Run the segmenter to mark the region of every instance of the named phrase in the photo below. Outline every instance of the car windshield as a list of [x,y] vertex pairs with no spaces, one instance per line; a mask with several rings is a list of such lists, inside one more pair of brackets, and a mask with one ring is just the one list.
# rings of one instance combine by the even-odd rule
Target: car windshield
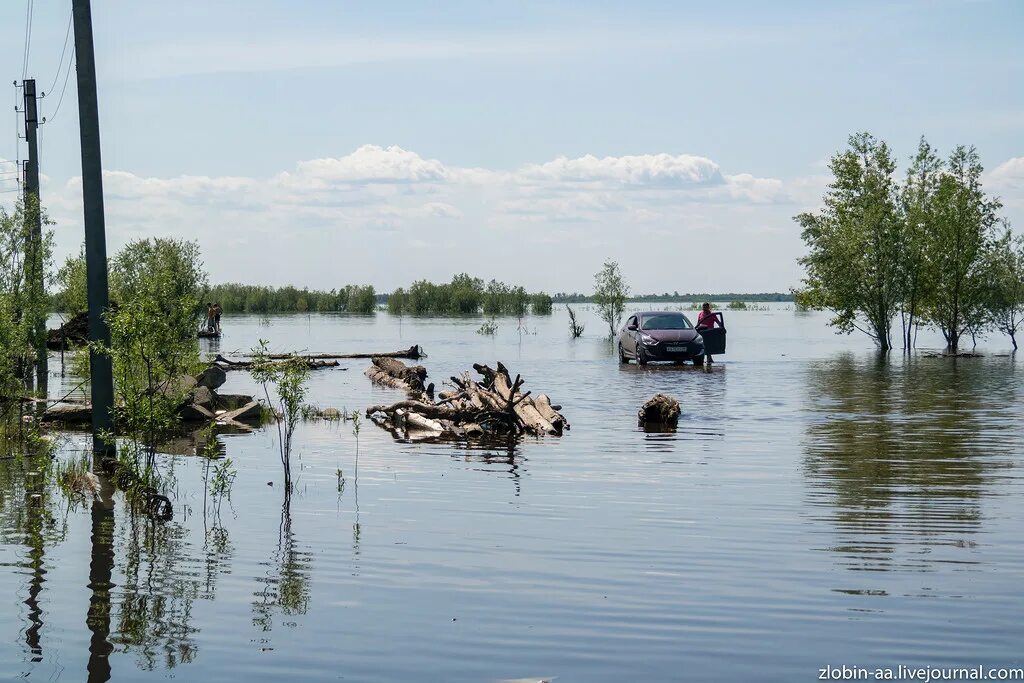
[[687,318],[683,315],[679,313],[667,313],[665,314],[655,314],[642,317],[641,326],[641,330],[677,330],[690,329],[692,326]]

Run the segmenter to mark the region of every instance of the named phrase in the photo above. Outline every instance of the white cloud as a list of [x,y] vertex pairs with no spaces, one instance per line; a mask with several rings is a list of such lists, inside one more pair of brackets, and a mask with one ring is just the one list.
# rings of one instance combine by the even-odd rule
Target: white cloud
[[1016,157],[1008,160],[998,166],[989,173],[989,180],[999,191],[1024,191],[1024,157]]
[[[633,283],[639,289],[784,289],[796,282],[799,238],[790,217],[795,213],[788,182],[744,173],[724,174],[714,161],[700,156],[664,154],[562,158],[509,171],[450,166],[396,146],[365,145],[344,156],[301,161],[291,170],[263,178],[187,176],[171,178],[144,177],[125,171],[104,172],[109,250],[112,254],[131,238],[170,235],[199,241],[212,279],[297,284],[329,288],[352,282],[369,282],[386,289],[423,277],[444,279],[461,270],[553,290],[587,287],[594,269],[605,257],[615,256],[641,274]],[[59,257],[77,250],[81,232],[81,181],[76,178],[59,188],[45,189],[50,215],[58,221]],[[718,266],[709,270],[694,253],[713,250]],[[651,246],[645,251],[628,247],[636,241]]]
[[651,186],[686,187],[715,184],[723,182],[718,166],[708,158],[686,155],[661,154],[597,158],[591,154],[574,159],[561,157],[543,164],[526,166],[516,176],[525,182],[534,181],[572,183],[577,182],[613,183],[627,186]]

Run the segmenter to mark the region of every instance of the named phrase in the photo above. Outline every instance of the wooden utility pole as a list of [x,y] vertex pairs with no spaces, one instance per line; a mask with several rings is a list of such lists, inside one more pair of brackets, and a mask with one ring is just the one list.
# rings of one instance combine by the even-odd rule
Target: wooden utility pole
[[[97,90],[90,0],[72,0],[74,29],[81,145],[88,311],[88,339],[92,342],[110,346],[110,330],[103,316],[109,305],[108,281]],[[111,357],[90,349],[90,370],[94,458],[99,459],[115,455],[115,446],[101,439],[101,434],[113,432],[113,388]]]
[[24,202],[26,219],[31,223],[26,252],[26,288],[30,295],[30,323],[36,352],[36,367],[37,389],[45,391],[47,375],[46,321],[41,306],[45,293],[44,276],[42,264],[42,240],[38,148],[38,114],[35,79],[23,80],[23,106],[26,139],[28,146],[28,158],[25,163]]

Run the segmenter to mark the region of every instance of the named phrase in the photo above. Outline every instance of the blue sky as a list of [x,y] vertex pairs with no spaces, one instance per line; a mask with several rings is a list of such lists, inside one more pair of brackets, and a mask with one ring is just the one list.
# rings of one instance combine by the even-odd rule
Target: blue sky
[[[907,159],[922,133],[943,151],[958,143],[976,144],[1014,223],[1024,219],[1024,50],[1020,49],[1024,3],[1001,1],[813,2],[437,2],[238,1],[161,3],[94,0],[104,166],[115,174],[107,182],[111,248],[140,235],[171,234],[200,240],[212,278],[330,287],[360,281],[391,289],[419,277],[442,278],[463,269],[551,290],[585,290],[604,257],[616,257],[638,290],[785,289],[798,283],[799,231],[790,216],[815,205],[826,180],[823,163],[855,130],[870,129]],[[44,199],[55,219],[60,255],[75,249],[82,229],[75,194],[79,166],[73,77],[60,112],[42,131]],[[45,91],[55,79],[71,0],[36,2],[29,70]],[[25,1],[6,0],[0,6],[0,61],[10,81],[21,78]],[[14,112],[0,141],[0,158],[14,158]],[[42,108],[52,113],[63,78]]]

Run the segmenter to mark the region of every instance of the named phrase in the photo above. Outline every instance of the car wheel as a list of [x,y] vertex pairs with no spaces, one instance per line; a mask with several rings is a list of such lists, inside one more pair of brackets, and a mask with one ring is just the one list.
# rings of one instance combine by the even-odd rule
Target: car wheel
[[618,345],[618,356],[620,364],[628,364],[628,359],[625,355],[621,342]]
[[703,355],[693,356],[693,362],[695,366],[703,366],[705,362],[705,356]]
[[642,366],[648,364],[648,359],[644,350],[643,346],[638,344],[637,346],[636,357],[637,363]]

